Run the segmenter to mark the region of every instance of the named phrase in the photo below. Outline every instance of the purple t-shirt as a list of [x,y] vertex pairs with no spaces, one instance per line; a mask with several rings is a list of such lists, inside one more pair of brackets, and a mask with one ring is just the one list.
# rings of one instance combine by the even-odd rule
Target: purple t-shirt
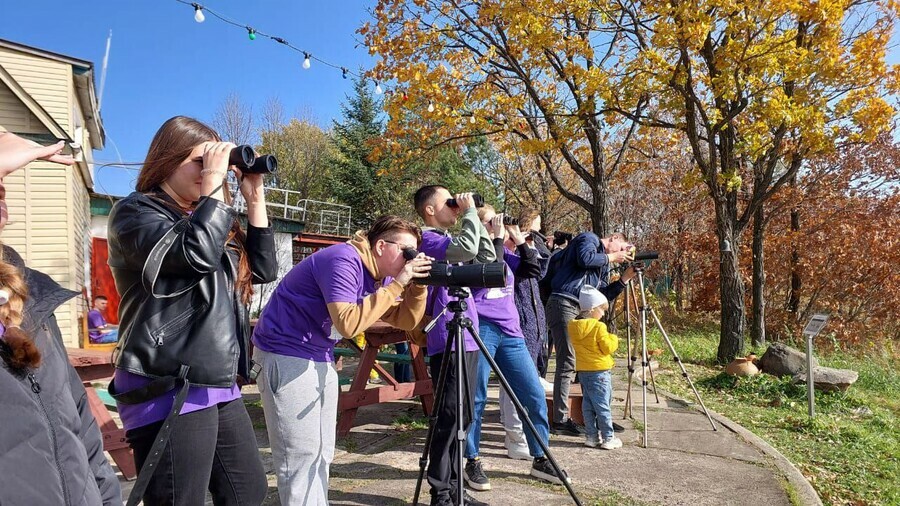
[[[422,236],[420,251],[433,258],[437,261],[446,261],[446,253],[451,240],[450,236],[433,230],[424,230]],[[445,352],[449,332],[446,327],[446,322],[452,318],[452,313],[446,312],[427,335],[427,352],[429,356]],[[429,286],[427,296],[425,313],[435,317],[445,308],[448,302],[455,299],[451,298],[446,287],[439,287]],[[473,321],[474,329],[478,328],[479,322],[474,300],[471,296],[466,299],[468,305],[464,315]],[[465,351],[477,351],[478,347],[473,338],[466,332],[464,337]]]
[[330,362],[334,360],[333,350],[336,342],[331,336],[332,320],[327,307],[329,303],[343,303],[360,304],[365,296],[372,294],[381,286],[381,282],[374,279],[365,266],[355,246],[345,243],[330,246],[313,254],[294,267],[282,280],[269,300],[255,328],[252,340],[255,346],[267,352],[307,359],[316,362]]
[[[129,430],[164,420],[173,406],[174,400],[179,390],[175,389],[151,400],[137,404],[131,404],[117,403],[118,412],[125,430]],[[197,411],[225,402],[241,398],[240,388],[235,384],[230,387],[221,388],[207,387],[190,387],[184,404],[179,413],[181,415]],[[125,392],[142,387],[149,383],[152,379],[125,371],[117,368],[114,375],[115,388],[120,392]]]
[[473,296],[478,314],[480,319],[497,325],[504,334],[513,337],[524,338],[519,317],[514,298],[514,272],[520,262],[520,258],[504,247],[504,261],[507,265],[506,285],[501,288],[479,288],[473,289]]
[[96,341],[102,337],[102,333],[99,329],[107,324],[100,311],[96,309],[89,310],[88,319],[89,336],[92,341]]

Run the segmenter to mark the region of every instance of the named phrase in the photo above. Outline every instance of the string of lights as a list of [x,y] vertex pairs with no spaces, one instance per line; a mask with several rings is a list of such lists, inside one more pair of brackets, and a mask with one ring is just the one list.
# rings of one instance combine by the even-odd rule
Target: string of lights
[[[314,55],[309,51],[293,45],[284,38],[267,33],[247,24],[236,21],[199,3],[185,0],[174,0],[177,2],[192,7],[194,11],[194,20],[198,23],[205,22],[207,14],[225,23],[246,31],[249,39],[254,42],[259,36],[273,41],[303,56],[301,67],[306,70],[310,69],[313,61],[342,72],[342,78],[347,79],[349,75],[365,81],[372,78],[351,70],[348,67],[332,63]],[[521,121],[537,122],[535,126],[545,127],[549,116],[561,118],[584,118],[585,114],[574,112],[535,114],[526,114],[521,113],[506,115],[500,113],[495,117],[489,114],[478,115],[489,124],[510,124],[510,120],[520,120],[517,125],[521,128],[531,127]],[[462,119],[468,118],[469,123],[474,125],[477,121],[475,111],[459,110],[449,115]],[[372,80],[375,86],[374,90],[377,95],[387,94],[392,95],[394,91],[385,89],[379,82]],[[433,99],[428,102],[427,111],[433,114],[437,108]],[[409,97],[404,90],[400,95],[405,102]]]
[[[347,67],[335,64],[314,55],[309,51],[293,45],[285,39],[259,30],[249,25],[235,21],[201,4],[184,0],[174,0],[180,3],[194,8],[194,20],[198,23],[203,23],[206,19],[206,13],[227,24],[246,30],[249,40],[253,41],[260,37],[266,38],[282,45],[303,56],[301,67],[306,70],[311,68],[313,61],[337,70],[340,70],[344,79],[351,75],[360,79],[366,79],[367,77],[351,70]],[[383,89],[378,82],[375,82],[375,94],[383,94]]]

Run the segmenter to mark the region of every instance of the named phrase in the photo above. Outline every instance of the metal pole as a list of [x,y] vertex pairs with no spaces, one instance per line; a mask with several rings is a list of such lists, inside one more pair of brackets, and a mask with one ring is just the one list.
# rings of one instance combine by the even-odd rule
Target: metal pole
[[813,341],[814,335],[807,334],[806,358],[807,360],[807,379],[808,401],[808,406],[809,418],[814,419],[815,415],[814,386],[812,356],[813,358]]

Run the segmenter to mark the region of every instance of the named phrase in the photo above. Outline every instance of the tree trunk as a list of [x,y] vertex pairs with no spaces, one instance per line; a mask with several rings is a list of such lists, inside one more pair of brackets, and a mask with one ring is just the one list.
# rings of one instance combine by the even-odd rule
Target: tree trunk
[[794,316],[794,320],[798,321],[799,316],[800,298],[802,287],[802,280],[800,270],[800,254],[796,242],[796,238],[800,229],[800,217],[798,208],[792,208],[790,215],[790,228],[792,237],[791,242],[790,277],[790,286],[787,310]]
[[606,208],[606,187],[598,187],[593,189],[592,194],[592,208],[590,212],[592,231],[601,238],[606,235],[608,228]]
[[[735,223],[727,211],[723,212],[717,212],[717,233],[720,243],[720,296],[721,300],[720,331],[720,340],[717,353],[717,361],[723,364],[728,363],[743,352],[744,342],[744,285],[739,268],[739,243],[734,229]],[[726,207],[727,203],[721,206]]]
[[761,203],[754,213],[753,224],[752,251],[752,310],[751,339],[753,347],[761,347],[765,345],[766,341],[764,288],[765,284],[764,255],[764,232],[765,228],[764,213],[764,207]]
[[675,308],[677,312],[681,313],[684,309],[684,266],[682,260],[677,260],[674,274]]

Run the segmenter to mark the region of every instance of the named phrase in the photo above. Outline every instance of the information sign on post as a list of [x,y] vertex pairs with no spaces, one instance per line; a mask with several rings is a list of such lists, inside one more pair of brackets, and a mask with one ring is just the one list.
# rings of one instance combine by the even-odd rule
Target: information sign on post
[[808,412],[811,419],[815,417],[814,398],[814,386],[813,367],[812,363],[813,357],[813,341],[816,335],[818,335],[824,327],[828,319],[828,315],[822,314],[814,314],[803,331],[803,335],[806,336],[807,381],[808,399]]

